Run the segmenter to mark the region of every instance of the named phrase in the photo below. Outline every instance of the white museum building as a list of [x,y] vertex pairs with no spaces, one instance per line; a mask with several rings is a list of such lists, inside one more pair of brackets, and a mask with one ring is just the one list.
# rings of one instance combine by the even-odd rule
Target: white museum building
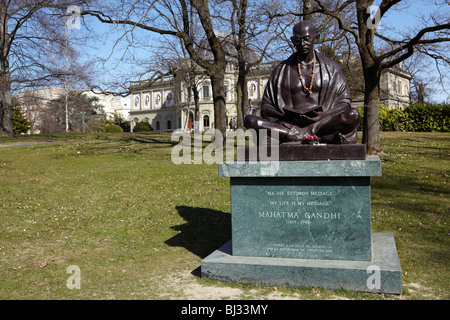
[[[179,81],[174,77],[165,77],[153,83],[150,87],[146,81],[131,82],[131,110],[130,115],[132,126],[141,121],[149,122],[152,126],[154,130],[166,130],[181,129],[190,130],[194,129],[194,103],[193,99],[189,97],[190,90],[184,81]],[[212,87],[209,79],[200,76],[196,82],[199,95],[199,130],[204,130],[214,128],[214,109],[212,95]],[[252,106],[259,106],[265,85],[272,69],[274,64],[264,64],[259,66],[250,72],[247,79],[248,97],[252,102]],[[236,93],[235,89],[237,77],[237,66],[229,63],[226,68],[224,87],[225,91],[227,125],[237,121]]]

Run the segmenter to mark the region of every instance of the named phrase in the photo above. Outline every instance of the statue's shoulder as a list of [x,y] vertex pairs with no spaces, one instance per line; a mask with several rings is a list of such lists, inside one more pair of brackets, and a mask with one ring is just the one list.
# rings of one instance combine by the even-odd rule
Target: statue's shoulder
[[294,53],[288,58],[287,59],[280,62],[276,65],[272,71],[272,75],[276,75],[283,69],[287,66],[289,66],[293,64],[295,62],[296,58],[296,54]]
[[316,56],[322,65],[326,65],[329,69],[336,71],[341,71],[341,68],[339,64],[334,60],[324,55],[317,51],[315,51]]
[[285,60],[279,62],[275,67],[275,69],[278,69],[282,68],[287,65],[291,65],[296,58],[296,54],[294,52],[290,57]]

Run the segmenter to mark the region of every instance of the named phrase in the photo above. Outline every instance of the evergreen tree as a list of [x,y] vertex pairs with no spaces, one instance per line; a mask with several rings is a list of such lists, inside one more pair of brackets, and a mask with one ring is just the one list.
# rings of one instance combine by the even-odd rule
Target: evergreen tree
[[12,104],[12,127],[14,134],[18,134],[25,133],[30,129],[32,123],[28,119],[24,113],[23,113],[19,104],[17,100],[13,99]]

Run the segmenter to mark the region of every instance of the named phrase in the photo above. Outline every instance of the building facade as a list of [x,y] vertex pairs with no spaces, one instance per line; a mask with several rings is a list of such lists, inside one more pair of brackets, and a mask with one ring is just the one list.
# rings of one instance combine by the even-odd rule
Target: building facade
[[[390,109],[404,109],[410,105],[411,89],[411,81],[412,77],[409,73],[402,69],[401,64],[397,65],[398,66],[383,70],[380,79],[380,104],[384,105]],[[364,95],[353,97],[352,107],[364,106]]]
[[98,104],[102,105],[104,113],[108,119],[112,119],[115,113],[121,115],[124,119],[129,120],[130,114],[130,102],[128,97],[115,96],[111,94],[106,94],[98,93],[90,91],[83,91],[83,94],[89,97],[94,97],[98,99]]
[[409,73],[402,69],[400,65],[388,69],[382,73],[380,81],[380,103],[386,106],[391,109],[404,109],[410,105],[411,87],[411,81],[412,77]]
[[[185,82],[173,77],[165,77],[151,84],[145,81],[131,82],[131,93],[130,97],[131,109],[130,115],[131,127],[142,121],[150,123],[154,130],[168,131],[178,129],[189,131],[197,128],[201,131],[214,128],[214,108],[212,96],[212,89],[210,80],[204,76],[198,75],[196,82],[199,97],[198,124],[194,120],[195,105],[190,90]],[[263,92],[268,78],[275,64],[260,64],[251,70],[247,77],[248,98],[252,101],[252,106],[259,107]],[[237,117],[236,93],[235,89],[238,75],[237,65],[229,63],[226,68],[224,86],[226,98],[227,127],[232,128],[236,125]]]

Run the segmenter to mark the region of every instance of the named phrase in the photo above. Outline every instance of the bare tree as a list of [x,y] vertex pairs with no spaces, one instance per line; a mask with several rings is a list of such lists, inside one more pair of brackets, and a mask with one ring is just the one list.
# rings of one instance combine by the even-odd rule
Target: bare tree
[[[36,1],[22,0],[13,1],[5,0],[0,0],[0,125],[0,134],[13,135],[12,126],[11,99],[13,90],[17,90],[21,88],[43,85],[50,83],[55,79],[61,77],[61,73],[55,69],[52,59],[49,59],[51,47],[58,56],[64,46],[64,38],[61,32],[61,27],[67,18],[66,13],[68,7],[86,2],[79,0],[40,0]],[[79,71],[73,68],[72,73]]]
[[[215,128],[219,130],[225,137],[226,125],[226,106],[224,86],[225,70],[227,64],[226,57],[221,41],[215,32],[212,18],[209,9],[209,0],[168,0],[154,1],[137,0],[133,1],[123,1],[124,6],[121,9],[122,15],[116,10],[106,12],[100,8],[92,8],[84,11],[80,14],[93,16],[103,23],[114,25],[125,25],[132,29],[137,28],[162,35],[171,36],[181,39],[184,47],[188,53],[191,59],[204,69],[210,78],[213,94]],[[213,54],[213,61],[206,60],[199,54],[195,39],[192,38],[191,27],[191,19],[198,19],[202,33],[207,40]]]
[[405,60],[402,64],[403,68],[412,75],[411,84],[411,102],[417,102],[422,103],[431,102],[431,97],[439,91],[440,85],[440,80],[438,76],[431,76],[432,72],[433,65],[432,60],[419,51],[413,54],[409,59]]
[[[42,133],[71,132],[86,132],[86,128],[102,113],[103,106],[98,103],[98,97],[90,97],[77,90],[68,90],[68,93],[64,91],[62,95],[57,98],[47,102],[47,106],[44,110],[39,128]],[[71,114],[71,118],[67,118],[67,110]],[[67,131],[66,125],[68,125],[70,131]],[[68,124],[64,122],[68,119]]]
[[[388,11],[401,2],[401,0],[382,0],[379,6],[373,6],[374,0],[363,0],[339,1],[337,7],[331,8],[325,5],[324,1],[315,0],[316,7],[315,11],[333,17],[339,23],[339,27],[349,33],[353,38],[357,46],[361,60],[365,84],[363,141],[366,145],[369,154],[383,154],[380,142],[379,106],[380,90],[380,77],[383,70],[394,66],[408,58],[419,48],[423,51],[433,46],[433,53],[428,52],[428,54],[438,60],[449,61],[445,55],[448,50],[437,46],[437,44],[446,44],[450,39],[449,32],[450,24],[447,16],[440,16],[436,14],[426,20],[428,25],[415,30],[394,39],[382,34],[378,28],[382,19]],[[342,15],[350,9],[355,10],[357,20],[346,23]],[[389,46],[389,50],[377,51],[376,40],[380,40]]]

